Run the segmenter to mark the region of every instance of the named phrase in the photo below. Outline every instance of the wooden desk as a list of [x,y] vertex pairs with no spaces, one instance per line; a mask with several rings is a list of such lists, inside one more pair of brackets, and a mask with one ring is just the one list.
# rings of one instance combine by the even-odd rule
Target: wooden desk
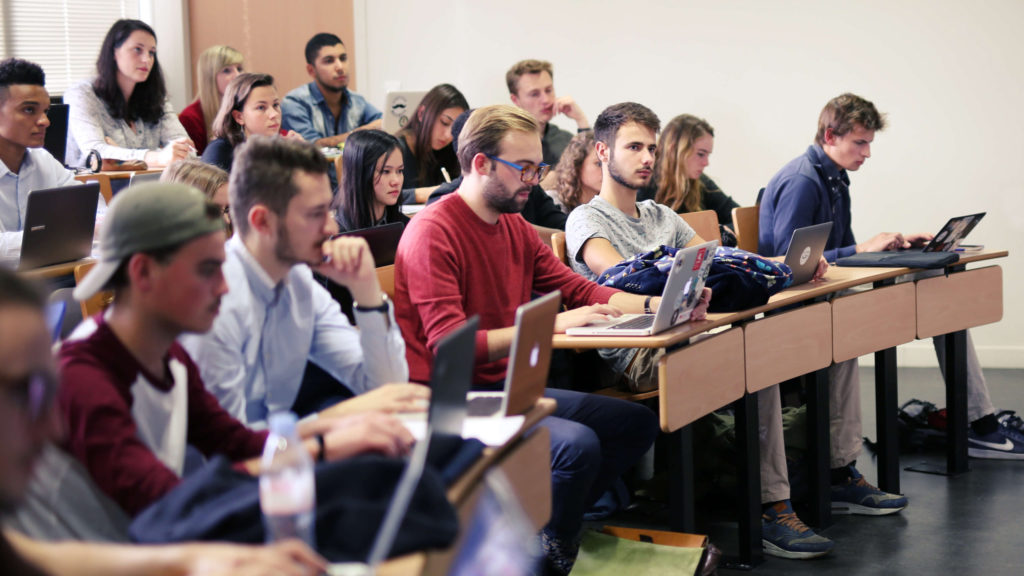
[[19,271],[20,275],[26,278],[35,279],[46,279],[64,276],[69,276],[73,274],[75,268],[79,265],[95,261],[92,257],[88,257],[83,259],[24,271]]

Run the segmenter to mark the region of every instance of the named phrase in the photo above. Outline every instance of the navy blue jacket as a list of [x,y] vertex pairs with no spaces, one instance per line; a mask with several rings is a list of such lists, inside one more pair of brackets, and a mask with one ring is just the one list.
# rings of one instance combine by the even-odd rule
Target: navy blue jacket
[[785,255],[795,229],[831,221],[833,226],[824,256],[829,261],[854,254],[856,244],[851,225],[851,214],[848,176],[845,170],[839,168],[825,153],[821,147],[815,144],[808,147],[805,153],[787,164],[769,181],[761,200],[759,215],[759,241],[758,252],[765,256]]

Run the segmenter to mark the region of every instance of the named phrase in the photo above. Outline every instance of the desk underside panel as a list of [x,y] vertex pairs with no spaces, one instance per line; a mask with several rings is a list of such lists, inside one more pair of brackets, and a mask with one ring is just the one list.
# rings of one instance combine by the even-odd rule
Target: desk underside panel
[[857,293],[832,300],[833,332],[833,359],[837,363],[913,341],[916,333],[916,291],[913,282],[900,284]]
[[742,397],[744,390],[744,367],[740,357],[743,349],[743,331],[739,328],[733,328],[667,354],[659,361],[660,417],[662,431],[673,432],[697,419]]
[[746,366],[746,390],[752,393],[782,382],[829,366],[832,360],[832,336],[831,305],[826,301],[784,312],[744,325],[745,360]]
[[1003,314],[1002,270],[1000,266],[991,266],[917,281],[917,338],[926,338],[1000,321]]

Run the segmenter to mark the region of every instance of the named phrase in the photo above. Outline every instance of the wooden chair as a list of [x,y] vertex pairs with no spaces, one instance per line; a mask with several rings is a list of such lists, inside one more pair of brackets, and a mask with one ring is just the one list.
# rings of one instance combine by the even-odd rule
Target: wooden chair
[[[110,305],[113,300],[113,293],[108,291],[99,291],[88,299],[80,303],[83,319],[88,318],[104,310]],[[95,266],[96,262],[89,262],[78,265],[74,269],[74,276],[76,284],[81,282],[91,269]]]
[[342,181],[343,169],[343,155],[340,154],[333,160],[336,171],[337,179],[339,186]]
[[687,223],[700,237],[706,241],[716,240],[721,242],[721,237],[717,215],[715,211],[711,210],[705,210],[701,211],[679,214]]
[[388,297],[390,299],[394,300],[395,290],[395,265],[389,265],[376,268],[379,283],[381,288]]
[[555,256],[567,266],[569,265],[566,242],[566,237],[564,232],[556,232],[551,235],[551,245]]
[[759,205],[752,206],[732,208],[733,229],[737,237],[737,247],[743,250],[756,253],[758,248],[759,226]]
[[107,174],[96,173],[98,174],[85,174],[75,176],[75,179],[81,182],[87,182],[94,181],[100,184],[100,192],[108,206],[111,203],[113,194],[110,176]]

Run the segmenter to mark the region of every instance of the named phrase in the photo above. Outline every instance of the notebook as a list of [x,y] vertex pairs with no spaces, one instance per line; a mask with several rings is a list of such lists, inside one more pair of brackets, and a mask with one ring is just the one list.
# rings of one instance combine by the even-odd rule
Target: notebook
[[813,277],[816,271],[833,226],[832,221],[820,224],[801,228],[794,230],[790,244],[786,254],[784,262],[793,272],[793,286],[810,281]]
[[655,314],[625,314],[617,318],[568,329],[565,334],[572,336],[645,336],[656,334],[689,320],[691,313],[698,305],[719,241],[712,241],[702,244],[677,250],[662,295],[661,304]]
[[518,307],[515,322],[515,334],[509,357],[509,363],[503,392],[470,392],[468,402],[468,415],[475,417],[504,416],[515,416],[524,414],[531,409],[542,396],[546,387],[549,374],[555,319],[561,307],[561,293],[556,291]]
[[99,193],[99,183],[86,184],[31,191],[28,197],[21,251],[18,270],[28,270],[78,260],[89,256],[92,250],[95,222]]
[[391,134],[395,133],[406,126],[419,106],[427,91],[389,91],[386,95],[385,106],[383,114],[383,130]]
[[966,237],[977,225],[986,214],[986,212],[951,218],[924,248],[920,249],[923,252],[950,252],[954,251]]

